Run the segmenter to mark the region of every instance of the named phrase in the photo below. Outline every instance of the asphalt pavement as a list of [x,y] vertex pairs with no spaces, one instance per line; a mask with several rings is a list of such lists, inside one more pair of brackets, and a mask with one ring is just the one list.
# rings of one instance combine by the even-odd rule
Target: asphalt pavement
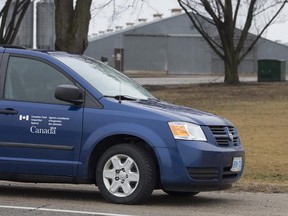
[[142,205],[122,205],[112,204],[106,201],[100,194],[96,187],[92,185],[77,185],[55,184],[29,184],[0,181],[0,215],[19,216],[76,216],[80,215],[125,216],[139,215],[148,216],[229,216],[287,216],[288,208],[288,193],[278,194],[252,193],[212,192],[201,193],[194,197],[175,197],[169,196],[160,190],[154,192],[148,202]]

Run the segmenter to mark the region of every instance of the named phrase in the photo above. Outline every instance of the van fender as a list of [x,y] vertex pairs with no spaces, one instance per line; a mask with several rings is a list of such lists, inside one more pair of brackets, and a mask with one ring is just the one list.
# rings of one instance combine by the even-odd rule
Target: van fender
[[[99,128],[91,134],[84,141],[80,158],[80,166],[85,167],[89,164],[90,156],[97,145],[103,140],[108,137],[115,135],[129,135],[137,137],[143,140],[153,149],[158,161],[160,168],[162,167],[161,163],[161,157],[158,150],[163,149],[170,147],[176,147],[175,141],[172,135],[168,134],[164,136],[154,131],[149,128],[139,124],[129,123],[112,123]],[[81,172],[80,168],[77,172]],[[83,175],[83,173],[79,175]]]

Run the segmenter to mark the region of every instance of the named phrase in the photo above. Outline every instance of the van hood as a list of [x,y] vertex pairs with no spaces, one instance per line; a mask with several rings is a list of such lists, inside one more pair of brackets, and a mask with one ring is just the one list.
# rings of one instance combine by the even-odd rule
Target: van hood
[[214,125],[225,126],[232,126],[232,123],[226,119],[210,113],[205,112],[195,109],[183,106],[176,105],[161,101],[155,101],[151,100],[151,101],[147,100],[149,101],[137,101],[133,102],[136,103],[142,106],[138,108],[147,108],[151,111],[169,117],[174,121],[182,121],[194,123],[200,125],[205,125],[210,126]]

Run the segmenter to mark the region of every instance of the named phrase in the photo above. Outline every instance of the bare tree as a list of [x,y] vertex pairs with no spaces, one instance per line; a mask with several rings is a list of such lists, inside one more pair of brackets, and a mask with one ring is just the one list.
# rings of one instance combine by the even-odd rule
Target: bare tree
[[[82,54],[85,50],[88,45],[88,41],[87,37],[89,28],[89,22],[91,17],[90,10],[92,0],[76,0],[78,1],[70,0],[55,0],[55,26],[56,34],[55,49],[65,51],[72,53]],[[75,2],[75,8],[73,2]]]
[[[56,34],[55,49],[72,53],[82,54],[88,46],[88,36],[89,24],[91,17],[91,8],[92,0],[54,0],[55,8],[55,28]],[[0,12],[0,20],[1,24],[0,29],[0,44],[12,44],[16,37],[21,23],[29,5],[34,0],[6,0],[4,5]],[[111,4],[113,5],[113,11],[111,11],[112,20],[117,18],[118,15],[127,9],[127,7],[133,7],[140,0],[131,0],[132,3],[123,6],[119,9],[116,5],[116,0],[108,0],[98,8],[98,13],[102,9]]]
[[[89,27],[89,22],[91,18],[91,10],[94,10],[96,14],[100,13],[103,9],[112,5],[111,16],[111,21],[113,22],[122,13],[130,7],[135,7],[143,1],[149,1],[147,0],[130,0],[124,1],[123,5],[119,5],[116,0],[94,1],[94,8],[91,9],[92,0],[54,0],[55,6],[55,28],[56,34],[55,49],[65,51],[72,53],[82,54],[88,46],[88,39],[87,39]],[[97,7],[95,4],[96,1]]]
[[1,21],[0,28],[0,44],[12,44],[14,41],[18,32],[21,23],[31,1],[29,0],[18,0],[14,1],[10,0],[7,0],[4,5],[0,12],[0,17]]
[[[214,52],[224,61],[225,69],[225,83],[230,84],[239,84],[238,67],[239,65],[251,50],[265,31],[277,17],[287,2],[286,0],[178,0],[179,5],[183,8],[185,12],[194,26],[204,38]],[[253,25],[257,26],[257,33],[251,34],[249,32],[252,28]],[[242,30],[237,29],[237,24]],[[263,15],[269,13],[269,17]],[[262,16],[262,20],[258,18]],[[254,23],[258,21],[258,25]],[[211,31],[212,29],[216,31]]]

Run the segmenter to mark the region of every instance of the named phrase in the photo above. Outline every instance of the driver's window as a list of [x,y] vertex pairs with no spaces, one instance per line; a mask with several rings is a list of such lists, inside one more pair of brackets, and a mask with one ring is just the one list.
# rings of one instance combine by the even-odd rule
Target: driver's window
[[17,57],[10,57],[8,65],[6,79],[5,83],[4,98],[14,100],[33,102],[49,103],[58,104],[66,104],[66,102],[61,101],[55,98],[55,90],[57,86],[63,84],[67,84],[74,85],[74,83],[57,70],[51,66],[43,62],[37,60],[25,58]]

